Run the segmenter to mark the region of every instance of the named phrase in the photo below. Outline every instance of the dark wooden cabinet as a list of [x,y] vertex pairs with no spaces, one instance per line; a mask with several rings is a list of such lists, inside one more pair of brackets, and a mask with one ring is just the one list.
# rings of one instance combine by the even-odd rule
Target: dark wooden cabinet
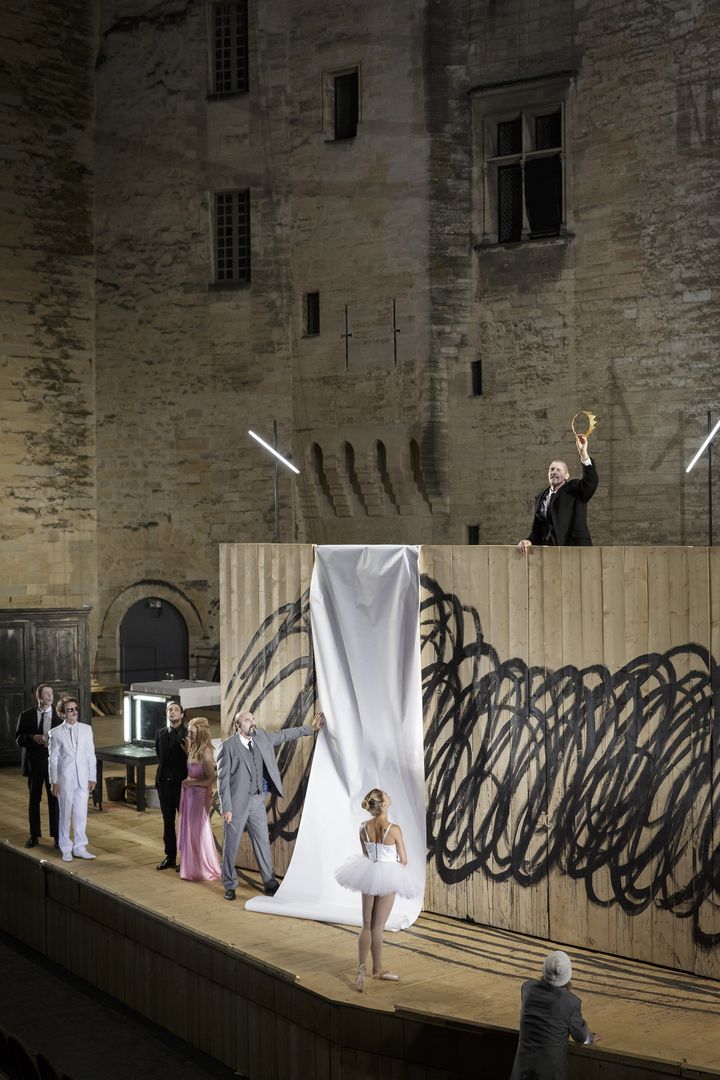
[[91,721],[89,637],[88,625],[89,608],[77,609],[0,609],[0,761],[7,762],[19,760],[19,751],[15,742],[15,731],[19,713],[33,703],[35,686],[42,681],[54,686],[56,703],[62,694],[71,693],[79,699],[82,720]]

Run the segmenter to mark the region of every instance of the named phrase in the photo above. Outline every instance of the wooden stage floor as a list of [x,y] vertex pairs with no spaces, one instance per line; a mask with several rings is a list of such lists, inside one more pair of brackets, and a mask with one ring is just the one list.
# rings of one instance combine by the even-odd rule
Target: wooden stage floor
[[[156,873],[155,866],[162,854],[160,811],[151,809],[142,814],[125,804],[106,803],[103,813],[90,809],[88,823],[89,847],[98,856],[95,861],[64,864],[46,839],[27,853],[27,858],[48,860],[60,872],[90,883],[142,909],[168,918],[245,956],[288,973],[303,986],[326,999],[384,1013],[432,1016],[440,1024],[460,1022],[516,1032],[521,980],[538,975],[544,955],[557,944],[425,913],[409,931],[386,935],[386,964],[402,976],[399,984],[370,982],[362,997],[354,989],[355,928],[249,913],[243,903],[253,892],[241,885],[236,903],[225,902],[220,883],[186,883],[173,872]],[[720,983],[611,956],[572,949],[575,991],[582,997],[586,1019],[603,1038],[597,1048],[581,1048],[579,1056],[595,1055],[606,1063],[599,1076],[720,1076]],[[18,767],[3,767],[0,773],[0,840],[20,850],[26,838],[26,788]],[[649,1067],[649,1072],[626,1072],[621,1062]]]

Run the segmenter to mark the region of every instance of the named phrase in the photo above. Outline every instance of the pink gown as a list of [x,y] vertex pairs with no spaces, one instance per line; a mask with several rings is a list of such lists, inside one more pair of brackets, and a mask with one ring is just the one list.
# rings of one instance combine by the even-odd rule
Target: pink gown
[[[209,812],[212,801],[212,790],[210,786],[182,786],[179,813],[178,840],[178,849],[180,860],[180,877],[186,880],[200,881],[207,880],[218,880],[221,875],[221,868],[210,825]],[[203,777],[203,768],[201,762],[188,762],[188,776],[194,780]]]

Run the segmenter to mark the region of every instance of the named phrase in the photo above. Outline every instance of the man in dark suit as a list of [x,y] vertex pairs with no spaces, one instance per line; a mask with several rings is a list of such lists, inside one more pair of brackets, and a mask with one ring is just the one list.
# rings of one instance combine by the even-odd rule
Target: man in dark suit
[[551,462],[548,472],[549,486],[537,496],[532,527],[529,536],[518,543],[517,549],[526,555],[533,545],[548,546],[591,546],[592,542],[587,524],[587,504],[598,486],[598,474],[594,463],[589,457],[587,451],[587,436],[577,435],[576,442],[583,470],[582,479],[572,481],[566,463],[558,460]]
[[157,866],[156,870],[176,869],[177,846],[176,829],[176,815],[179,810],[182,783],[187,777],[187,753],[186,749],[187,729],[184,723],[184,711],[178,702],[171,701],[166,705],[167,726],[156,733],[155,750],[158,760],[156,783],[163,818],[164,832],[163,836],[165,857]]
[[51,790],[48,768],[48,747],[50,730],[60,725],[62,721],[53,704],[54,691],[50,685],[40,683],[36,691],[36,704],[20,714],[16,730],[16,743],[21,749],[22,775],[28,777],[29,803],[29,837],[25,845],[28,849],[36,846],[41,835],[40,805],[44,787],[47,795],[50,834],[54,839],[54,845],[58,847],[58,802]]
[[582,1015],[580,999],[570,991],[572,971],[570,958],[563,951],[555,951],[544,960],[542,979],[524,981],[521,990],[521,1008],[518,1047],[510,1080],[567,1080],[568,1036],[572,1037],[575,1042],[589,1044],[598,1040],[599,1036],[591,1033]]

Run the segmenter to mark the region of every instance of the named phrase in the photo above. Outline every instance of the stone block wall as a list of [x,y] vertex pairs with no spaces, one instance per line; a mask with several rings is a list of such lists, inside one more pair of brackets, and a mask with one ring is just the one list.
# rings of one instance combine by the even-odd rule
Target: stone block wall
[[[702,544],[707,542],[706,465],[686,477],[684,469],[705,434],[707,409],[720,413],[718,342],[719,229],[715,207],[720,173],[720,85],[715,74],[720,53],[720,13],[713,3],[583,3],[516,0],[501,7],[488,3],[475,6],[469,79],[470,86],[529,81],[562,72],[572,73],[566,108],[567,241],[482,248],[482,161],[476,183],[472,267],[474,298],[468,309],[467,351],[455,377],[458,423],[451,444],[451,515],[481,521],[480,542],[512,542],[528,532],[533,495],[544,487],[547,463],[554,457],[567,457],[576,476],[579,464],[568,424],[575,411],[585,408],[598,413],[599,426],[591,442],[602,481],[589,513],[594,541],[603,544]],[[461,398],[468,364],[474,357],[483,361],[483,398]]]
[[90,0],[68,0],[61,5],[47,0],[27,4],[7,0],[0,16],[0,365],[0,608],[97,606],[95,447],[94,283],[93,236],[93,92],[92,77],[94,14]]
[[[280,447],[301,465],[300,478],[280,473],[281,539],[320,542],[462,543],[477,524],[481,543],[513,543],[527,532],[533,495],[544,486],[547,461],[560,455],[578,469],[569,419],[585,407],[600,417],[591,445],[602,479],[589,516],[596,543],[704,544],[707,536],[705,466],[686,478],[683,468],[704,434],[707,408],[719,413],[717,345],[720,14],[711,0],[642,0],[594,5],[581,0],[375,2],[350,7],[335,0],[248,0],[250,91],[218,99],[209,92],[211,5],[203,0],[73,0],[62,9],[41,0],[26,11],[9,0],[1,30],[0,127],[7,133],[0,236],[2,481],[3,604],[95,605],[96,673],[103,679],[117,674],[119,624],[132,602],[154,594],[175,604],[188,621],[191,654],[218,645],[218,544],[272,540],[275,527],[271,460],[246,436],[249,426],[269,437],[276,419]],[[509,245],[488,244],[483,124],[489,87],[530,88],[551,78],[564,79],[565,230],[562,238]],[[228,289],[213,281],[213,204],[216,191],[251,191],[252,283]],[[356,66],[361,79],[358,137],[332,139],[333,75]],[[307,335],[303,309],[307,292],[320,293],[320,334]],[[482,366],[482,395],[472,395],[471,364]]]

